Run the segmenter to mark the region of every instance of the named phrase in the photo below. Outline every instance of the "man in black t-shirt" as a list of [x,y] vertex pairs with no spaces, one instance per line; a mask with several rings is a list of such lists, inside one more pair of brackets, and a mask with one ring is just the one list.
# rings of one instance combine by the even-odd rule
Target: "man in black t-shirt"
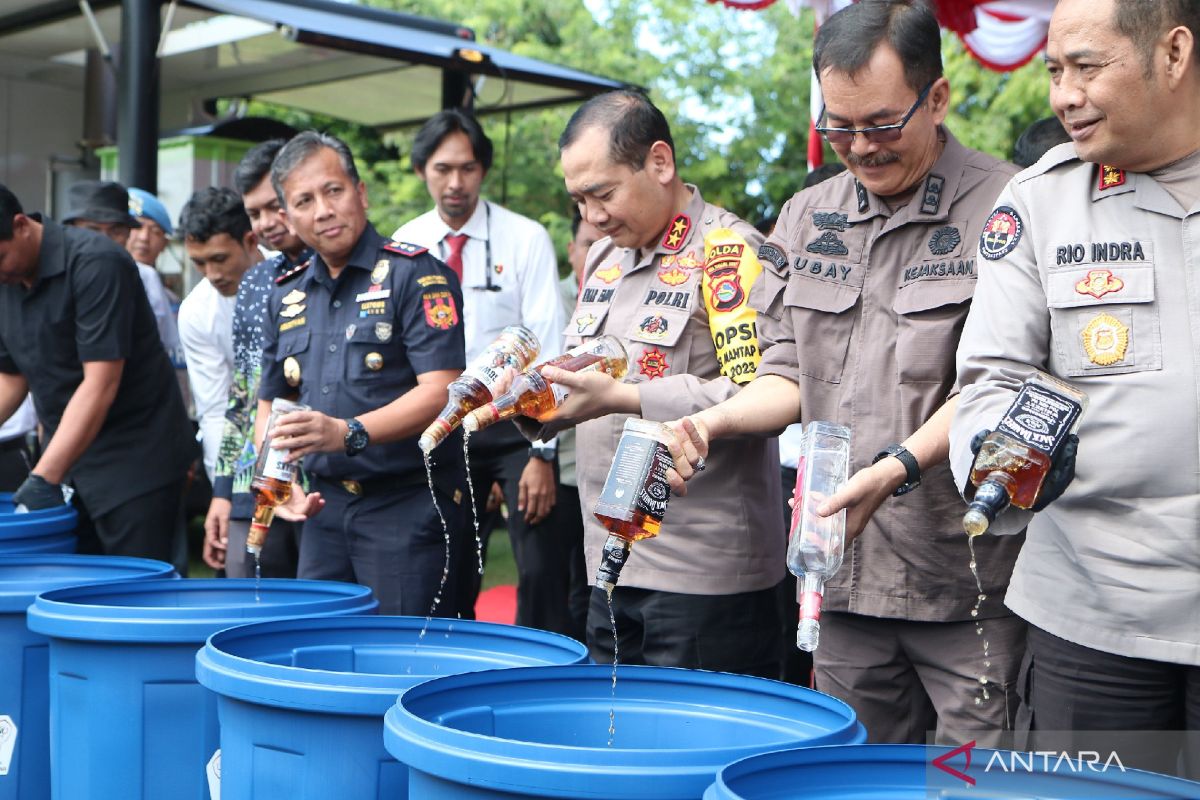
[[61,484],[69,482],[94,526],[102,553],[173,560],[172,533],[181,527],[183,480],[197,451],[178,386],[137,271],[127,252],[96,232],[62,226],[37,214],[27,215],[12,192],[0,184],[0,422],[12,415],[27,390],[33,395],[35,406],[49,438],[46,449],[13,499],[33,510],[63,504]]

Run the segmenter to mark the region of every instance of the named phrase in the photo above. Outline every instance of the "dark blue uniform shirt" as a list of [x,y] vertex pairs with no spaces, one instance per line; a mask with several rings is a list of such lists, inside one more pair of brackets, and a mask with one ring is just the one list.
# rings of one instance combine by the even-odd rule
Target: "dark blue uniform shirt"
[[[298,275],[278,279],[267,308],[259,397],[265,400],[296,395],[313,409],[339,419],[354,417],[387,405],[416,386],[418,374],[442,370],[462,370],[465,366],[461,287],[453,272],[423,248],[384,239],[369,224],[356,244],[345,269],[334,280],[320,256],[315,255]],[[415,437],[371,446],[352,458],[340,452],[314,454],[304,458],[304,468],[315,476],[334,480],[424,476],[424,462]],[[435,454],[435,466],[462,470],[461,438],[443,443]]]

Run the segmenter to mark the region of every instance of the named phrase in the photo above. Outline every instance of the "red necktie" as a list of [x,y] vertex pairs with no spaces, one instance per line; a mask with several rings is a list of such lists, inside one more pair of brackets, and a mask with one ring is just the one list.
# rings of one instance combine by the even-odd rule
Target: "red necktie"
[[444,237],[449,249],[445,262],[454,272],[461,283],[463,275],[462,253],[469,236],[466,234],[458,233],[460,234],[450,234]]

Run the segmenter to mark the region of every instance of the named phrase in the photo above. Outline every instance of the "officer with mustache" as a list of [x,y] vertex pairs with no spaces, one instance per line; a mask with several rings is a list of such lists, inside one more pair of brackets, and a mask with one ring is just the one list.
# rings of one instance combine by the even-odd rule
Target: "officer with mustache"
[[[848,509],[845,565],[825,588],[820,647],[814,653],[817,688],[853,705],[873,742],[923,743],[931,729],[941,741],[996,743],[1015,712],[1014,682],[1024,647],[1025,625],[1002,605],[1020,537],[975,542],[985,600],[973,616],[980,593],[968,565],[971,559],[961,525],[963,507],[947,462],[949,427],[956,395],[955,351],[976,283],[975,245],[996,197],[1016,168],[961,145],[944,126],[951,88],[942,73],[938,22],[927,8],[903,2],[862,2],[843,9],[822,25],[814,44],[814,66],[826,103],[818,129],[849,170],[791,198],[759,253],[765,275],[752,292],[761,331],[777,343],[765,351],[755,379],[737,396],[691,417],[702,441],[778,431],[789,423],[827,420],[852,427],[851,478],[824,510]],[[984,620],[991,664],[986,666],[975,621]]]

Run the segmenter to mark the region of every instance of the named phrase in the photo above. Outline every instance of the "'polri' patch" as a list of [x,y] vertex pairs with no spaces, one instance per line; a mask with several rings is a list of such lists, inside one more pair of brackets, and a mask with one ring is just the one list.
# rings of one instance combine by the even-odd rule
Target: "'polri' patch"
[[980,251],[982,256],[989,260],[998,260],[1014,250],[1023,234],[1023,223],[1016,210],[1008,206],[999,206],[994,210],[985,223],[980,239]]

